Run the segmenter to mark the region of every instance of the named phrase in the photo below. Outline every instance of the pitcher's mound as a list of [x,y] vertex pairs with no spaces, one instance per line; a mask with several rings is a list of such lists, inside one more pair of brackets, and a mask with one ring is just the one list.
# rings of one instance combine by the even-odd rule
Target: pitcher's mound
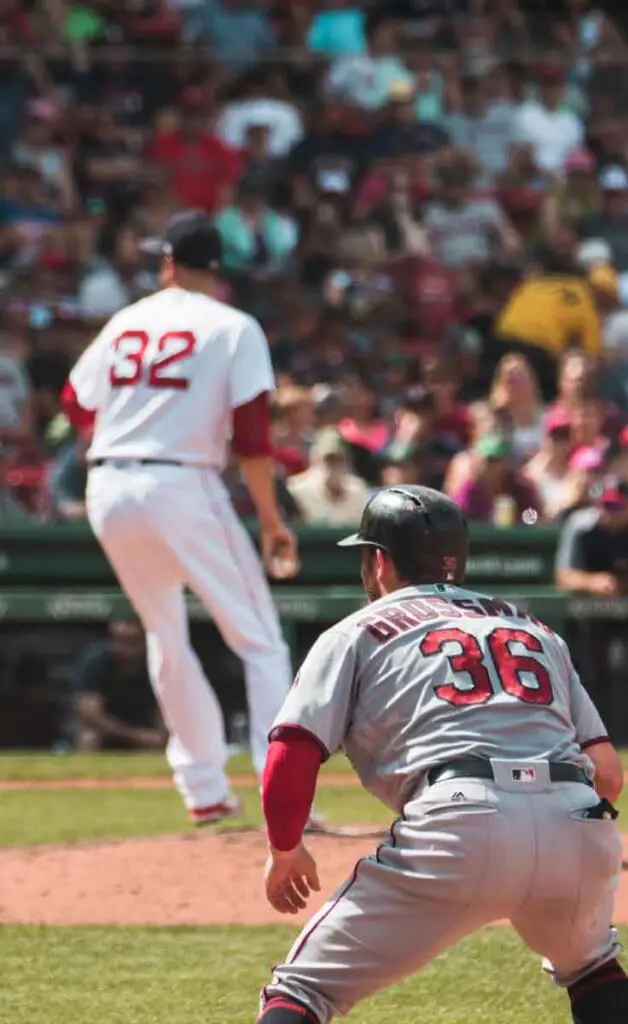
[[[314,896],[306,913],[295,918],[278,915],[265,901],[261,879],[267,854],[264,836],[253,832],[178,836],[86,844],[0,850],[0,923],[31,923],[51,925],[175,925],[300,923],[324,902],[323,894]],[[357,859],[374,851],[377,844],[372,838],[350,838],[308,837],[308,845],[317,861],[324,894],[330,894],[351,871]]]
[[[317,860],[323,893],[315,896],[304,914],[286,918],[274,912],[263,899],[262,874],[267,852],[263,835],[251,832],[162,837],[127,841],[0,850],[0,923],[30,923],[52,925],[181,925],[302,923],[351,872],[357,859],[374,851],[377,844],[373,838],[308,837],[308,845]],[[615,922],[628,925],[628,874],[623,874],[618,887]]]

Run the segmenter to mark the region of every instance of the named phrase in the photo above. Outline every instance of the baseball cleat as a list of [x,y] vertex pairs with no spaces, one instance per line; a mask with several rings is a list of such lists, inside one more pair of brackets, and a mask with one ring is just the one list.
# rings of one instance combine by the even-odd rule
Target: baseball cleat
[[216,823],[226,818],[239,815],[242,811],[243,807],[239,799],[233,793],[228,793],[224,800],[215,804],[209,806],[198,808],[192,808],[188,810],[188,816],[191,823],[199,827],[205,825]]

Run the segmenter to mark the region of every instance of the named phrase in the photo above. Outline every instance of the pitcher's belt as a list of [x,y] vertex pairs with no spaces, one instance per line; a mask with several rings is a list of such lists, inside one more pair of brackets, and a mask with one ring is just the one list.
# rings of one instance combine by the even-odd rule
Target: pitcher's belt
[[131,466],[136,465],[148,466],[153,465],[182,466],[184,464],[176,460],[145,458],[132,459],[116,458],[97,458],[88,463],[88,468],[97,468],[108,464],[125,465]]
[[[430,786],[443,781],[467,778],[474,778],[494,781],[494,773],[490,761],[470,758],[454,761],[433,767],[427,772],[427,781]],[[550,782],[555,783],[581,783],[592,787],[593,783],[582,768],[569,762],[549,762],[549,768]],[[522,765],[534,768],[534,762],[528,762],[523,761]]]

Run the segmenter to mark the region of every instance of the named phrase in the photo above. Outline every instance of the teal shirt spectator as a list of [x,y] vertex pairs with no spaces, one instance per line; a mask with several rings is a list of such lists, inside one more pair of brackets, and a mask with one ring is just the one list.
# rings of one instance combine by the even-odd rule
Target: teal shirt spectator
[[429,85],[422,80],[417,92],[415,107],[417,121],[432,123],[440,123],[444,120],[445,114],[444,84],[443,79],[439,72],[430,72],[429,77]]
[[192,8],[184,20],[183,37],[186,42],[196,42],[203,39],[210,39],[215,54],[219,56],[221,62],[233,68],[246,68],[251,67],[276,50],[277,38],[271,23],[262,10],[258,10],[253,3],[239,5],[232,7],[217,0],[210,0],[201,6]]
[[271,209],[264,210],[259,219],[259,237],[235,205],[224,209],[216,216],[215,221],[223,243],[223,265],[226,269],[234,271],[246,271],[254,268],[258,257],[260,237],[266,252],[266,258],[260,266],[270,270],[280,268],[296,247],[298,240],[298,230],[295,222]]
[[364,12],[355,8],[349,8],[321,11],[315,16],[308,33],[308,43],[311,50],[331,57],[364,52],[366,46],[364,28]]

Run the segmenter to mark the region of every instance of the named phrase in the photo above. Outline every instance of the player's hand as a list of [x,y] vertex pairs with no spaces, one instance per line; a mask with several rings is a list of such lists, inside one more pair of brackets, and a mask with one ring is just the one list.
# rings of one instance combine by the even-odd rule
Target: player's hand
[[279,521],[269,527],[261,526],[261,545],[263,562],[269,574],[276,579],[292,578],[298,572],[299,566],[298,546],[296,536],[283,522]]
[[307,901],[312,891],[321,891],[315,861],[302,843],[291,852],[271,851],[265,868],[264,881],[267,900],[274,909],[283,914],[295,914],[306,907]]

